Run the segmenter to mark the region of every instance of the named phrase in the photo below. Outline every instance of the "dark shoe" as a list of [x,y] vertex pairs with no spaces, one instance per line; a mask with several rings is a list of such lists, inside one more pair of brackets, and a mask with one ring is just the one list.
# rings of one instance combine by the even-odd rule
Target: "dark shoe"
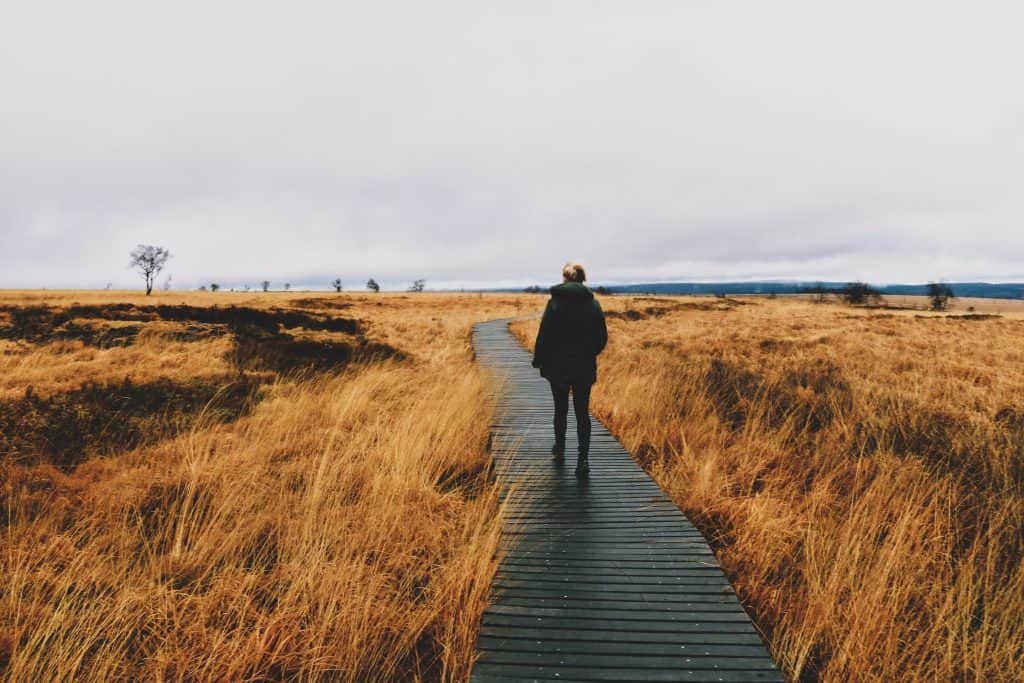
[[556,464],[560,464],[564,463],[564,453],[565,449],[563,445],[556,444],[552,447],[551,452],[553,459]]
[[575,473],[578,478],[587,478],[590,471],[588,457],[588,453],[581,453],[578,457]]

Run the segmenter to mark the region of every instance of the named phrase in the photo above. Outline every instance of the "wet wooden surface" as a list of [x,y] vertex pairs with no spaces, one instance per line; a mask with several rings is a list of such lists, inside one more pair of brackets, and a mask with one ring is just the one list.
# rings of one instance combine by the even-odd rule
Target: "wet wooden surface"
[[494,373],[498,410],[492,445],[496,471],[510,498],[504,534],[505,549],[477,643],[478,656],[471,681],[784,681],[701,534],[599,422],[593,419],[589,480],[579,481],[574,475],[576,443],[574,417],[570,409],[565,465],[556,466],[551,459],[553,404],[548,384],[530,364],[531,358],[509,331],[505,320],[477,324],[472,335],[478,362]]

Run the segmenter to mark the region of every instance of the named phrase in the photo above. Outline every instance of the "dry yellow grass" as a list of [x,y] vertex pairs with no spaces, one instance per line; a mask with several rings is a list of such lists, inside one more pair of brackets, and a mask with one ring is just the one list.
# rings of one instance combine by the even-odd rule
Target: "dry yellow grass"
[[[30,385],[33,410],[56,406],[65,417],[89,403],[60,403],[64,397],[155,385],[175,401],[199,385],[248,381],[256,395],[227,409],[216,396],[202,414],[190,402],[176,414],[145,422],[139,446],[116,447],[112,425],[99,424],[99,436],[114,445],[61,461],[16,442],[0,467],[0,520],[5,523],[0,560],[0,672],[8,680],[264,680],[269,679],[462,680],[469,669],[472,643],[494,566],[501,510],[487,472],[485,386],[472,361],[469,328],[473,321],[538,311],[544,296],[206,293],[0,292],[0,306],[228,306],[307,315],[310,326],[247,339],[250,330],[150,320],[127,342],[117,338],[124,321],[84,317],[45,331],[62,337],[0,340],[0,406],[24,405]],[[611,332],[593,408],[708,535],[787,673],[795,678],[834,680],[1015,680],[1024,676],[1024,581],[1020,561],[1024,532],[1024,322],[1010,303],[1001,318],[972,319],[816,305],[796,300],[616,297],[604,299]],[[286,372],[290,352],[308,352],[343,364]],[[320,321],[357,319],[356,331],[320,330]],[[515,326],[528,339],[536,330],[534,320]],[[0,329],[11,325],[10,311],[0,314]],[[249,342],[251,355],[233,351]]]
[[[929,680],[1024,681],[1024,322],[1018,312],[1002,318],[976,319],[857,309],[790,299],[606,298],[611,341],[602,359],[592,404],[595,411],[710,538],[721,561],[767,637],[774,655],[791,678],[810,680]],[[513,326],[527,343],[533,342],[536,320]]]
[[[394,357],[358,353],[344,369],[281,375],[240,365],[229,372],[263,381],[251,405],[225,422],[202,413],[188,415],[185,427],[147,435],[143,445],[55,468],[46,453],[23,449],[7,455],[0,467],[0,513],[5,526],[0,546],[0,675],[10,681],[189,680],[462,680],[470,667],[473,641],[494,566],[501,516],[495,488],[486,471],[489,415],[484,385],[472,361],[469,331],[471,321],[519,313],[524,298],[433,296],[162,294],[151,299],[117,293],[5,293],[0,305],[149,304],[278,308],[359,319],[362,348],[392,348]],[[198,376],[219,377],[227,372],[226,351],[244,336],[241,329],[196,341],[170,341],[156,330],[123,347],[97,348],[78,342],[8,341],[2,356],[4,404],[12,408],[31,383],[35,395],[61,396],[89,380],[118,388],[127,372],[134,383],[169,376],[171,391],[185,391]],[[315,339],[345,349],[353,334],[295,330],[290,338],[258,342],[281,344]]]

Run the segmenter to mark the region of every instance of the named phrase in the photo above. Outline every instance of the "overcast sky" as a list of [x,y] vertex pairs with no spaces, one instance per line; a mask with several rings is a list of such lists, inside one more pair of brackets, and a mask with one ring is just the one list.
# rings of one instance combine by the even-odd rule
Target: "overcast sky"
[[240,284],[264,279],[323,287],[336,275],[357,289],[369,276],[396,287],[421,276],[432,286],[551,283],[569,258],[585,263],[594,282],[715,279],[1024,280],[1024,5],[1016,0],[804,2],[749,0],[429,2],[284,2],[7,0],[0,4],[0,287],[136,285],[127,254],[137,242],[164,245],[174,253],[167,271],[181,288],[212,281]]

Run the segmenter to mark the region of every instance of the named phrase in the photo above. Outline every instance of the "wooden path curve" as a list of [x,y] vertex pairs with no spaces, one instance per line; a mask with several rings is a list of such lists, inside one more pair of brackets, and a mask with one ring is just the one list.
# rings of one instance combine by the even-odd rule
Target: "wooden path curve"
[[553,440],[552,401],[548,385],[531,366],[530,357],[508,329],[508,319],[476,324],[472,337],[478,362],[499,376],[498,415],[491,445],[499,481],[512,492],[504,532],[505,554],[497,572],[477,644],[478,659],[470,677],[473,682],[508,681],[784,681],[701,534],[600,423],[594,419],[589,480],[579,483],[575,477],[575,423],[570,409],[565,465],[554,466],[549,452]]

